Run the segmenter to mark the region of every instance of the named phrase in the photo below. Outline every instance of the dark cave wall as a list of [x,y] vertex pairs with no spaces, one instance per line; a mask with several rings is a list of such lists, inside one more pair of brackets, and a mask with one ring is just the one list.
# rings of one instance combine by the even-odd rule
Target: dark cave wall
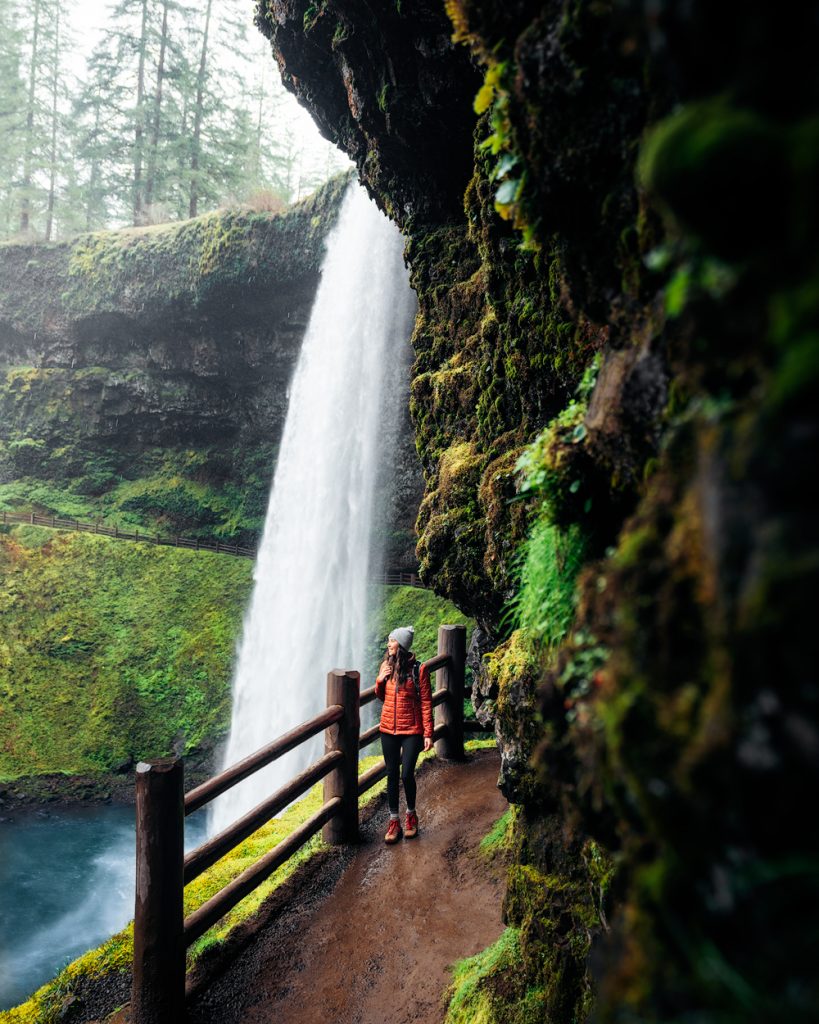
[[[521,958],[482,983],[483,1006],[496,1021],[586,1019],[594,992],[599,1020],[810,1020],[819,998],[808,952],[816,940],[816,821],[805,817],[819,773],[818,696],[811,621],[819,539],[812,507],[817,446],[817,136],[816,4],[778,11],[762,4],[504,3],[451,0],[446,6],[458,44],[445,44],[439,5],[401,3],[373,16],[347,0],[261,2],[258,19],[288,82],[326,133],[350,153],[379,202],[402,225],[419,302],[411,408],[428,488],[418,521],[421,567],[434,586],[477,615],[483,629],[474,700],[499,731],[506,795],[522,805],[507,901],[507,921],[520,929]],[[544,523],[564,537],[576,530],[583,552],[571,629],[539,645],[503,613],[519,589],[515,561],[531,528]],[[539,434],[527,457],[525,500],[519,500],[519,457]],[[524,1000],[507,979],[523,974]]]

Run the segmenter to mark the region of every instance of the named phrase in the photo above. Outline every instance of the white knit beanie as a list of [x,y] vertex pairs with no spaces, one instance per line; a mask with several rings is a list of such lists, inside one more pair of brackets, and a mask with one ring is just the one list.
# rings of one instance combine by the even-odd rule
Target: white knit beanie
[[396,628],[389,635],[388,639],[397,641],[404,650],[410,651],[412,647],[414,639],[414,628],[411,626]]

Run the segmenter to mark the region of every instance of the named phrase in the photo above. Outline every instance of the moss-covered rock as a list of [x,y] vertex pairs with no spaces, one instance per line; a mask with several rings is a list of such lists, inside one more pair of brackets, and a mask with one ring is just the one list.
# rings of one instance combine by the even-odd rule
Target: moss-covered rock
[[[819,366],[815,180],[818,154],[814,9],[784,12],[764,5],[656,4],[649,17],[638,3],[483,3],[449,0],[453,31],[483,73],[462,216],[452,201],[450,168],[463,166],[467,147],[458,110],[443,114],[416,85],[420,61],[404,65],[411,112],[420,131],[449,117],[448,160],[397,157],[390,123],[356,117],[375,96],[351,49],[348,72],[310,57],[308,38],[274,45],[279,63],[299,77],[294,87],[322,122],[356,123],[366,136],[367,183],[403,226],[419,304],[412,409],[428,489],[418,524],[426,579],[476,614],[480,623],[474,694],[479,715],[494,715],[525,813],[510,900],[517,926],[477,969],[470,1012],[512,1021],[531,990],[540,1014],[561,1022],[588,1014],[592,960],[596,965],[601,1020],[809,1020],[819,999],[805,952],[816,941],[815,824],[804,817],[816,780],[817,692],[810,615],[818,544],[812,504]],[[532,599],[526,629],[484,656],[511,623],[504,609],[520,578],[514,557],[533,528],[554,566],[559,545],[574,535],[579,553],[554,580],[571,602]],[[350,25],[373,52],[395,48],[394,16],[358,23],[353,0],[325,0],[320,18]],[[263,15],[295,26],[304,4],[261,4]],[[522,451],[529,475],[540,475],[527,500],[512,501]],[[532,627],[540,613],[558,639],[537,654]],[[591,901],[602,863],[614,913]],[[435,63],[435,74],[464,86],[463,62]],[[527,754],[536,743],[537,779]],[[337,141],[354,151],[345,128]],[[770,934],[784,938],[770,954]]]

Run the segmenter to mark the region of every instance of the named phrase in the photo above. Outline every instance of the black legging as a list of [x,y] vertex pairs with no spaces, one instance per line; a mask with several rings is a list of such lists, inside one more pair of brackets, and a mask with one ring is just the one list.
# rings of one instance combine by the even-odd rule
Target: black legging
[[423,747],[423,737],[419,735],[397,735],[381,732],[382,751],[387,768],[387,788],[389,809],[392,814],[397,814],[399,809],[399,767],[401,772],[407,806],[414,809],[416,796],[416,785],[414,773],[417,760]]

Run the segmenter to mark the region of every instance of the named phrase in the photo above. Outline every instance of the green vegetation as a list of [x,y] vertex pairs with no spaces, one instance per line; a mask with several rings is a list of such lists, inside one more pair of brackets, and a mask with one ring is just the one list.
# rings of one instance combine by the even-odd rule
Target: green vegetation
[[497,820],[491,830],[482,840],[479,848],[482,854],[489,858],[494,858],[509,851],[512,840],[516,811],[513,805]]
[[495,943],[476,955],[457,962],[453,969],[453,980],[445,1024],[540,1024],[545,1018],[545,1003],[542,989],[528,988],[522,977],[521,966],[520,931],[516,928],[507,928]]
[[[131,529],[135,527],[166,537],[177,535],[195,538],[217,538],[232,542],[253,543],[261,532],[275,457],[275,446],[269,443],[220,449],[212,446],[202,448],[144,452],[130,457],[111,451],[86,458],[76,447],[67,444],[49,452],[44,442],[26,438],[26,442],[0,442],[0,466],[4,460],[13,479],[0,485],[0,511],[31,512]],[[41,459],[35,475],[18,475],[22,465],[21,452],[35,451]]]
[[518,623],[548,650],[555,651],[565,636],[575,614],[575,587],[577,575],[584,562],[585,546],[579,527],[572,525],[565,532],[549,521],[548,515],[541,515],[533,525],[522,551],[519,589],[510,606],[510,611]]
[[189,752],[211,742],[225,731],[229,718],[229,681],[241,616],[251,588],[251,561],[29,528],[0,535],[0,613],[4,622],[0,643],[0,683],[3,744],[0,754],[0,778],[51,772],[81,773],[108,770],[130,759]]

